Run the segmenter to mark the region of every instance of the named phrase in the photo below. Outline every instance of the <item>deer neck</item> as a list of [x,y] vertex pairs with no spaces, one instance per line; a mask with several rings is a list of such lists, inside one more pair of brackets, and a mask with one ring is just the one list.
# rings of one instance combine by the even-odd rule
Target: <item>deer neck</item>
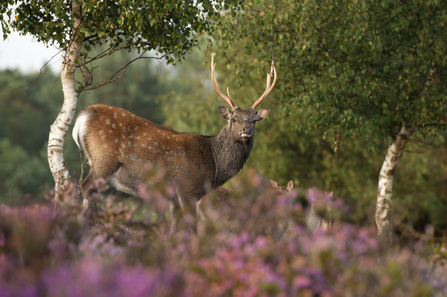
[[230,136],[230,132],[228,126],[225,126],[219,135],[211,138],[211,146],[215,163],[215,175],[212,184],[213,188],[219,187],[238,173],[242,169],[252,150],[253,146],[254,136],[245,142],[233,142]]

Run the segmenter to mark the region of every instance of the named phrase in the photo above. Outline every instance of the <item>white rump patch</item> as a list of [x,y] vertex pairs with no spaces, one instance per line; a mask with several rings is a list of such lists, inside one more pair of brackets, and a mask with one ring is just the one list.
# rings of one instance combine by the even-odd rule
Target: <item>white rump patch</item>
[[89,117],[88,113],[84,112],[83,112],[78,115],[78,116],[75,123],[74,128],[73,126],[72,136],[75,142],[79,148],[83,150],[85,155],[88,160],[88,161],[91,166],[91,159],[84,147],[83,138],[85,134],[87,127],[87,122]]

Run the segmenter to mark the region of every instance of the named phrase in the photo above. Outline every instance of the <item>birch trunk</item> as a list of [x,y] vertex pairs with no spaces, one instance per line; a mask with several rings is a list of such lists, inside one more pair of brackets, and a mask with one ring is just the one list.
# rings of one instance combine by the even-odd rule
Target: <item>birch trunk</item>
[[392,144],[388,148],[385,160],[380,171],[378,184],[378,188],[376,208],[375,218],[378,230],[378,235],[385,241],[392,243],[392,238],[391,234],[392,230],[390,222],[392,189],[393,185],[394,171],[403,153],[404,149],[410,138],[414,132],[414,129],[410,129],[404,123],[400,131],[394,139]]
[[76,109],[77,101],[79,95],[75,87],[75,75],[76,61],[83,44],[82,38],[76,38],[78,30],[81,25],[82,20],[81,9],[81,5],[77,4],[76,0],[72,0],[72,13],[75,20],[70,44],[67,49],[62,63],[61,78],[62,87],[64,95],[64,100],[62,108],[56,119],[50,128],[48,147],[48,160],[51,172],[55,181],[55,198],[56,202],[60,202],[62,191],[67,190],[69,183],[70,175],[64,160],[63,151],[64,141],[68,130],[72,123]]

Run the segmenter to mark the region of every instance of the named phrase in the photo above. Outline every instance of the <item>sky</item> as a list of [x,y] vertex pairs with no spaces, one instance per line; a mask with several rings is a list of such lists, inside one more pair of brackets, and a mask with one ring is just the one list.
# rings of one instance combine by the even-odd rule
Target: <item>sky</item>
[[[20,36],[17,32],[12,32],[6,40],[3,40],[1,26],[0,29],[0,70],[18,68],[23,73],[38,72],[46,62],[59,52],[55,47],[46,48],[43,44],[38,42],[28,35],[24,36]],[[59,53],[49,64],[51,69],[56,73],[60,72],[62,58]]]

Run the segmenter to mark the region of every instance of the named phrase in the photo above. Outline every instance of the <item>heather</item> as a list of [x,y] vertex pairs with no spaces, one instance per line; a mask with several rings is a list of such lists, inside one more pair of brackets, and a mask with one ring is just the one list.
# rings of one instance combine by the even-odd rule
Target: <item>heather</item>
[[[302,202],[306,193],[311,193],[310,201],[319,195],[327,199],[328,195],[315,189],[303,192],[293,191],[292,225],[278,243],[261,232],[256,237],[243,230],[228,236],[223,232],[210,232],[199,239],[198,248],[195,239],[185,227],[173,236],[168,236],[169,216],[164,207],[173,191],[157,172],[148,177],[150,200],[138,203],[130,199],[121,199],[109,190],[105,181],[97,181],[98,192],[95,196],[99,212],[93,216],[77,201],[75,183],[62,203],[56,208],[51,203],[18,207],[0,205],[0,291],[2,296],[444,296],[447,292],[447,251],[440,238],[434,238],[431,226],[418,240],[397,240],[393,246],[385,247],[376,240],[376,226],[357,226],[343,222],[343,213],[350,211],[341,199],[336,199],[332,205],[332,225],[325,231],[320,229],[314,233],[308,233],[303,222],[310,206]],[[239,190],[252,209],[262,209],[258,198],[267,185],[257,173],[234,179],[230,184]]]

